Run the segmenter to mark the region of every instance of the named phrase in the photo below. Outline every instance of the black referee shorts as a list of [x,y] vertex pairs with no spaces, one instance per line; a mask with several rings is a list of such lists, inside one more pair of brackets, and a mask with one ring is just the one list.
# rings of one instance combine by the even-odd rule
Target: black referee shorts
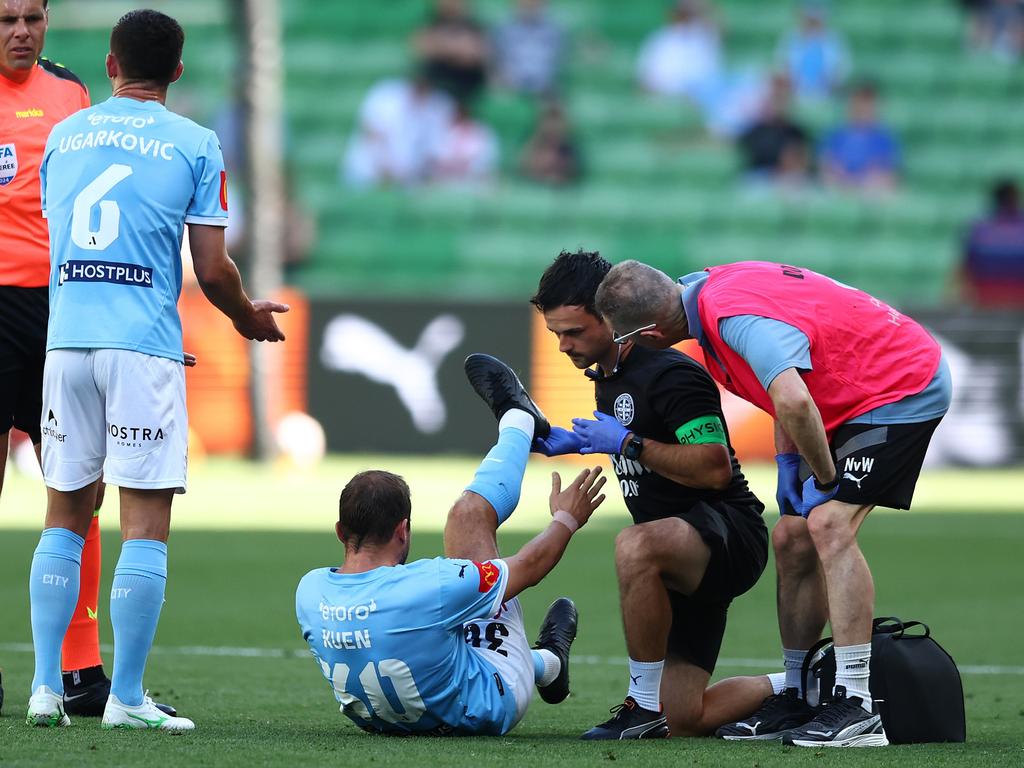
[[35,445],[41,441],[40,431],[43,377],[48,316],[48,288],[26,288],[0,285],[0,436],[14,427],[27,433]]
[[739,508],[723,502],[700,502],[687,512],[677,515],[696,529],[712,552],[703,580],[694,594],[687,596],[669,590],[672,618],[667,647],[667,657],[683,660],[713,673],[717,661],[725,631],[728,608],[732,600],[752,588],[764,571],[768,556],[768,533],[759,508]]

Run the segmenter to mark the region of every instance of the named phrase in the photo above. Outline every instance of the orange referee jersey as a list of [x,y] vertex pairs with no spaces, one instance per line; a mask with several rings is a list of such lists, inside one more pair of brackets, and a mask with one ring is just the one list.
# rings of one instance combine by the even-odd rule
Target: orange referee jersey
[[75,112],[90,105],[87,88],[68,69],[41,58],[24,83],[15,83],[0,74],[0,286],[43,287],[49,283],[49,245],[47,224],[42,216],[39,169],[48,136],[53,126]]

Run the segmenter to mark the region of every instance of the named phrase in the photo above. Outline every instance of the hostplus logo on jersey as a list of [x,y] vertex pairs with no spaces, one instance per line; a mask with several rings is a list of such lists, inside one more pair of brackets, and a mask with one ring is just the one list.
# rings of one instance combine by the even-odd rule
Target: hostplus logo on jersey
[[0,186],[6,186],[16,177],[18,168],[18,162],[16,148],[12,142],[8,144],[0,144]]
[[58,284],[62,285],[68,282],[97,282],[119,284],[147,288],[153,288],[153,268],[133,264],[93,261],[70,260],[60,266]]
[[630,393],[623,393],[618,396],[614,402],[613,409],[614,414],[618,421],[624,426],[628,426],[633,420],[635,413],[634,402]]
[[117,445],[125,447],[143,447],[144,443],[148,443],[163,440],[165,436],[162,428],[141,427],[133,426],[122,426],[112,423],[107,426],[111,437],[117,441]]

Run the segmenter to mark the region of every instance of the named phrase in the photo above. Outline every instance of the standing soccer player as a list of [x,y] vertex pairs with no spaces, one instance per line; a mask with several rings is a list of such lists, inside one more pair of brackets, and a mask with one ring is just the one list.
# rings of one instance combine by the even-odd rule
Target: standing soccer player
[[[48,24],[47,0],[0,0],[0,486],[2,490],[11,427],[27,432],[39,457],[41,436],[40,423],[48,309],[49,243],[46,221],[41,215],[39,169],[48,135],[55,124],[90,104],[86,87],[68,70],[41,57]],[[97,620],[101,559],[98,519],[92,520],[82,555],[82,581],[79,600],[66,636],[62,656],[68,712],[100,715],[110,683],[102,668]],[[0,686],[0,707],[4,692]]]
[[105,67],[114,87],[112,99],[64,120],[51,132],[41,166],[43,213],[48,218],[51,245],[50,310],[43,388],[42,468],[48,491],[47,521],[32,562],[30,594],[35,666],[27,723],[45,726],[70,724],[61,700],[60,644],[78,597],[83,538],[89,526],[96,487],[101,475],[119,488],[123,544],[113,580],[110,609],[115,647],[111,690],[103,715],[103,728],[193,729],[191,720],[165,715],[143,691],[142,677],[164,598],[171,500],[186,487],[187,422],[181,329],[176,307],[181,285],[180,248],[184,225],[189,225],[189,239],[196,275],[208,299],[231,319],[240,335],[255,340],[283,340],[272,313],[287,311],[287,305],[249,300],[223,242],[227,220],[226,179],[221,152],[215,134],[164,108],[168,85],[181,77],[184,33],[176,21],[162,13],[145,10],[126,13],[113,28]]
[[618,344],[594,305],[597,288],[612,266],[599,253],[561,253],[544,273],[532,301],[557,339],[560,350],[596,384],[597,420],[574,419],[574,432],[554,426],[549,436],[534,443],[544,455],[608,453],[634,524],[618,535],[614,552],[631,678],[626,697],[611,719],[585,733],[583,739],[626,739],[708,735],[720,726],[749,714],[783,685],[783,674],[728,678],[708,687],[719,654],[731,601],[751,588],[762,575],[767,560],[768,534],[762,518],[763,506],[750,490],[731,448],[717,388],[709,375],[698,363],[676,350],[647,350],[628,341]]
[[[787,674],[787,687],[748,719],[718,731],[722,737],[734,739],[781,738],[784,743],[807,747],[883,746],[889,744],[869,688],[874,587],[871,573],[856,540],[860,527],[876,505],[908,510],[931,436],[951,403],[951,376],[938,344],[918,323],[870,295],[807,269],[765,262],[742,262],[714,267],[674,281],[662,272],[635,261],[626,261],[612,268],[597,293],[597,307],[616,329],[644,345],[661,349],[686,338],[696,338],[704,349],[710,372],[723,386],[774,416],[779,475],[777,499],[782,516],[772,533],[778,576],[779,625]],[[806,651],[819,637],[827,619],[831,623],[836,655],[836,684],[818,711],[809,709],[799,668]]]

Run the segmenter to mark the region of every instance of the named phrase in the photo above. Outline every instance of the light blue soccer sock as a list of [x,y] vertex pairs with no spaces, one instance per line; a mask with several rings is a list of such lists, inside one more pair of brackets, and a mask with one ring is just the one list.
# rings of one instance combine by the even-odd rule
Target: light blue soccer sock
[[497,443],[493,446],[481,463],[471,483],[466,489],[479,495],[489,502],[497,514],[499,525],[509,518],[518,503],[523,479],[533,437],[534,419],[528,412],[518,409],[511,409],[503,415],[499,423],[499,435]]
[[152,644],[164,599],[167,571],[167,545],[162,541],[139,539],[125,541],[114,574],[111,593],[110,616],[114,637],[114,654],[111,692],[125,705],[136,706],[142,703],[144,694],[142,682],[146,661]]
[[35,655],[35,670],[31,686],[33,693],[40,685],[47,685],[55,694],[63,694],[61,670],[61,650],[64,636],[72,618],[79,596],[81,557],[84,539],[66,528],[50,528],[43,531],[32,560],[30,575],[30,605],[32,636]]

